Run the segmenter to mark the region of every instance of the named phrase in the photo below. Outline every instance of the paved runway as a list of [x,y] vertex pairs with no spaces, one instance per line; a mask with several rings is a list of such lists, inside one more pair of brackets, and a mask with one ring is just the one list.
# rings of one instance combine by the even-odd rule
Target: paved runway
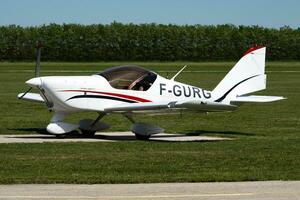
[[[98,132],[94,138],[85,138],[80,135],[73,135],[67,136],[63,138],[57,138],[56,136],[52,135],[0,135],[0,143],[32,143],[55,142],[110,142],[125,141],[136,140],[135,135],[131,132]],[[164,133],[162,134],[153,135],[149,140],[158,141],[167,141],[171,142],[190,141],[212,141],[225,140],[230,138],[213,137],[203,136],[191,136],[179,134],[166,134]]]
[[174,183],[152,184],[107,184],[85,185],[52,184],[46,185],[35,184],[33,185],[0,185],[0,199],[96,199],[118,200],[143,199],[141,200],[160,199],[168,200],[172,199],[181,200],[181,199],[188,200],[200,199],[215,200],[271,200],[296,200],[300,199],[300,181],[291,181],[287,182],[277,181],[270,181],[266,182],[238,182],[216,183]]

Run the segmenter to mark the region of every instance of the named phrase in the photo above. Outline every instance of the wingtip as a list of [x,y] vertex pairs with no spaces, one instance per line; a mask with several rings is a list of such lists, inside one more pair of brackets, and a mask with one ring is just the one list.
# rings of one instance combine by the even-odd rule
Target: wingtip
[[18,100],[19,99],[25,94],[23,93],[19,93],[17,96]]

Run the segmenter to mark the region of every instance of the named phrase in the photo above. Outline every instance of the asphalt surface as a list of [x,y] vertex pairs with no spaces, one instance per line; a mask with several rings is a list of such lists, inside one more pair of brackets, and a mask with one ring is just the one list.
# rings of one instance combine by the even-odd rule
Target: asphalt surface
[[[62,138],[57,138],[56,136],[52,135],[0,135],[0,143],[32,143],[55,142],[112,142],[125,141],[136,140],[135,135],[131,132],[99,132],[92,138],[86,138],[78,134],[77,135],[73,134]],[[162,134],[153,135],[149,140],[158,141],[162,141],[177,142],[184,141],[182,142],[190,141],[194,142],[195,141],[212,141],[225,140],[230,138],[213,137],[203,136],[191,136],[179,134],[166,134],[164,133]]]
[[119,200],[140,199],[144,200],[157,199],[162,199],[167,200],[174,199],[195,200],[193,199],[224,200],[300,200],[300,181],[289,181],[285,182],[279,181],[268,181],[266,182],[238,182],[216,183],[173,183],[151,184],[97,184],[93,185],[53,184],[44,184],[8,185],[0,185],[0,199],[96,199]]

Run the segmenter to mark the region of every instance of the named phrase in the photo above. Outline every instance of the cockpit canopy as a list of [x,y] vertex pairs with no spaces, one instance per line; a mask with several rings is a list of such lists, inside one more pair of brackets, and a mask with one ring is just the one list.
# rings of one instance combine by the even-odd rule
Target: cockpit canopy
[[157,78],[156,74],[143,68],[136,66],[116,66],[118,67],[113,67],[106,70],[100,73],[98,73],[98,75],[103,76],[110,84],[113,88],[119,89],[132,90],[145,91],[149,89]]

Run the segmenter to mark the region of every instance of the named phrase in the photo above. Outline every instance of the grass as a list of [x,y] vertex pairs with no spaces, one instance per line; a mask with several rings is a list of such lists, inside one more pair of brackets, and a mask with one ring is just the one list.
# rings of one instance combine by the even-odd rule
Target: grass
[[[267,90],[258,94],[284,96],[289,99],[283,101],[265,104],[248,104],[231,113],[215,113],[205,114],[183,113],[183,115],[155,116],[139,116],[144,120],[161,126],[171,133],[184,133],[192,135],[215,135],[236,138],[232,141],[208,142],[151,142],[127,141],[116,143],[67,143],[21,144],[0,144],[0,183],[128,183],[151,182],[184,182],[217,181],[272,180],[300,180],[300,111],[298,107],[300,96],[300,62],[268,62],[267,67],[268,81]],[[45,128],[52,116],[43,105],[16,100],[16,95],[20,92],[25,91],[28,87],[23,83],[33,76],[34,63],[10,63],[2,62],[0,66],[0,108],[1,112],[0,125],[0,134],[32,134],[45,133]],[[231,62],[214,62],[196,63],[190,62],[187,70],[178,77],[179,81],[209,89],[213,89],[226,73],[235,64]],[[42,75],[71,75],[92,74],[108,67],[126,63],[42,63]],[[134,63],[148,68],[170,77],[186,63],[181,62],[167,63],[146,62],[144,63]],[[130,123],[122,117],[114,114],[105,117],[104,121],[112,126],[111,131],[121,131],[129,129]],[[81,118],[90,117],[96,117],[96,113],[81,113],[70,117],[68,121],[76,121]]]
[[260,141],[250,140],[246,142],[235,141],[195,143],[197,142],[183,143],[135,142],[105,143],[94,143],[40,144],[25,144],[1,145],[0,150],[3,154],[1,157],[1,169],[0,171],[1,183],[115,183],[160,182],[187,182],[210,181],[233,181],[256,180],[299,180],[299,160],[295,159],[299,149],[297,141],[293,140],[276,140]]

